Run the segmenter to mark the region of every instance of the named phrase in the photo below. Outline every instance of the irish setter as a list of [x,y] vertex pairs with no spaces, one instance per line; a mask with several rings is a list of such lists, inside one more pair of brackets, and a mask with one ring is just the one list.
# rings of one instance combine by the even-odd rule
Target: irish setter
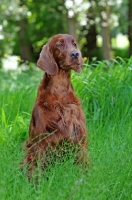
[[41,160],[41,164],[43,169],[45,168],[46,164],[50,160],[48,152],[54,149],[59,152],[63,142],[66,141],[74,146],[78,147],[76,158],[76,162],[79,163],[83,162],[86,158],[87,145],[86,136],[85,118],[81,106],[80,100],[76,96],[70,79],[71,69],[79,73],[81,69],[83,64],[81,53],[75,40],[71,35],[65,34],[59,34],[52,37],[47,44],[43,46],[40,56],[37,62],[39,68],[45,71],[45,73],[39,87],[36,101],[32,112],[32,116],[30,124],[29,133],[29,138],[25,141],[27,154],[26,155],[23,163],[26,163],[28,170],[29,174],[29,178],[31,178],[34,170],[37,166],[38,160]]

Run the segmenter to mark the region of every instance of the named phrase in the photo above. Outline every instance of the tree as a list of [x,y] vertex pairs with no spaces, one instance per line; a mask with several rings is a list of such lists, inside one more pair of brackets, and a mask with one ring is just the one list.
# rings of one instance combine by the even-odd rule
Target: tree
[[[31,61],[33,60],[32,55],[33,51],[32,53],[32,47],[30,39],[28,32],[28,25],[29,27],[27,16],[27,11],[29,10],[25,9],[27,10],[25,15],[22,16],[18,22],[19,31],[18,32],[18,39],[19,43],[18,44],[19,48],[19,52],[20,56],[23,61],[27,61],[25,60]],[[22,10],[25,8],[24,1],[22,0],[20,0],[20,5],[19,5]]]
[[[87,1],[90,5],[87,11],[88,15],[87,19],[88,18],[86,26],[83,29],[85,33],[88,30],[87,34],[85,34],[86,40],[85,47],[87,47],[87,51],[86,51],[89,57],[89,48],[91,51],[91,45],[93,40],[93,46],[95,46],[96,36],[95,30],[97,34],[102,36],[102,49],[103,59],[111,59],[113,56],[113,51],[111,42],[111,38],[112,36],[117,37],[115,36],[119,33],[127,34],[128,25],[127,12],[128,11],[127,6],[127,2],[128,0],[123,1],[111,0],[87,0]],[[93,13],[93,17],[91,19],[91,13]],[[130,13],[132,14],[131,10]],[[131,0],[129,1],[132,2]]]
[[[18,30],[15,23],[14,22],[15,19],[16,21],[16,16],[18,16],[19,16],[19,14],[17,15],[18,11],[19,13],[18,8],[16,4],[15,5],[15,6],[10,4],[12,3],[8,0],[4,0],[4,2],[2,1],[0,1],[0,57],[3,57],[4,54],[11,54],[13,53],[13,49],[16,38],[16,34]],[[15,13],[16,15],[15,17]]]
[[89,5],[87,12],[87,23],[85,27],[85,31],[86,29],[87,31],[86,35],[85,33],[86,41],[85,47],[88,49],[84,51],[86,52],[88,57],[95,56],[94,53],[96,52],[97,54],[97,48],[96,44],[97,40],[97,34],[101,34],[102,38],[102,51],[103,59],[111,59],[112,57],[111,39],[110,24],[110,19],[111,15],[110,11],[110,7],[107,1],[103,0],[97,0],[91,1],[93,0],[89,0],[86,2],[90,4]]
[[68,26],[67,25],[68,30],[67,30],[69,34],[73,36],[77,41],[78,39],[78,33],[77,35],[78,25],[77,27],[78,23],[77,21],[79,13],[78,10],[78,6],[80,6],[76,4],[78,3],[74,0],[63,0],[64,5],[66,9],[67,24]]
[[87,22],[86,26],[83,26],[84,35],[86,39],[86,42],[84,46],[84,55],[90,59],[93,57],[95,57],[95,51],[97,54],[97,34],[96,25],[94,19],[94,11],[92,6],[90,6],[90,7],[87,11],[87,15],[86,13],[87,19],[86,17]]
[[63,33],[67,31],[66,14],[66,9],[63,4],[62,0],[51,1],[47,0],[40,1],[40,0],[36,1],[30,0],[22,0],[14,1],[4,0],[5,4],[2,2],[0,2],[0,9],[1,13],[0,18],[0,24],[2,27],[2,33],[3,37],[0,41],[0,45],[3,46],[2,51],[0,48],[0,57],[5,53],[10,54],[20,55],[22,59],[27,60],[32,60],[36,61],[38,59],[38,55],[42,47],[52,35],[59,33]]
[[[53,1],[45,0],[41,1],[25,0],[19,0],[15,1],[3,0],[5,2],[0,2],[0,13],[1,11],[0,20],[0,57],[2,57],[4,53],[11,54],[20,55],[23,60],[32,60],[36,61],[38,59],[38,55],[42,47],[49,39],[53,35],[59,33],[68,33],[74,36],[78,40],[79,37],[80,45],[81,46],[85,56],[92,57],[98,57],[96,53],[99,52],[97,48],[97,35],[102,35],[103,40],[102,51],[100,51],[103,55],[103,59],[110,59],[112,56],[111,37],[115,37],[117,33],[121,32],[121,33],[129,35],[130,47],[130,56],[132,52],[132,0],[126,0],[122,1],[114,0],[59,0]],[[128,8],[129,10],[129,16],[128,13]],[[66,3],[68,2],[69,6]]]
[[100,12],[101,10],[100,15],[101,29],[101,33],[103,41],[102,48],[103,55],[103,59],[107,59],[108,60],[112,58],[112,54],[111,39],[110,25],[109,21],[110,17],[110,7],[107,2],[105,3],[104,4],[104,5],[100,7]]
[[51,1],[47,0],[39,1],[39,4],[38,1],[29,0],[26,0],[26,4],[25,4],[28,9],[28,28],[31,44],[32,42],[33,54],[33,55],[36,61],[38,59],[38,55],[42,47],[49,39],[52,36],[59,33],[63,33],[66,32],[67,28],[66,17],[66,9],[64,5],[63,4],[62,0]]

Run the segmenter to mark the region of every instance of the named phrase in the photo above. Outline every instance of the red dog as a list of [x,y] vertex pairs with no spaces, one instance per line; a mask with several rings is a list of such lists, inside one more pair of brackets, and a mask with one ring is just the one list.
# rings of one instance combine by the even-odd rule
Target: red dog
[[87,146],[86,137],[85,118],[82,110],[80,101],[76,96],[74,92],[73,87],[71,83],[70,77],[71,69],[79,73],[83,64],[83,60],[80,51],[74,38],[67,34],[59,34],[52,37],[48,43],[43,47],[38,60],[37,64],[41,69],[45,71],[44,78],[43,78],[39,87],[37,97],[32,114],[29,131],[29,137],[26,142],[26,146],[27,154],[24,161],[28,166],[29,178],[32,178],[32,173],[37,165],[37,161],[41,159],[42,168],[44,168],[49,159],[48,157],[49,145],[52,149],[56,149],[56,144],[62,145],[62,142],[66,141],[74,146],[78,146],[78,152],[76,158],[77,163],[84,161],[86,157]]

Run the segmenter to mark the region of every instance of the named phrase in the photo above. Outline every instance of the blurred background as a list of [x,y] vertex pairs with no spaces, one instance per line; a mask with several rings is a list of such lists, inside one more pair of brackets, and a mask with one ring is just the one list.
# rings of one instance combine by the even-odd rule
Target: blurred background
[[1,0],[0,4],[0,65],[6,64],[12,61],[14,68],[18,61],[33,63],[38,59],[39,53],[42,47],[49,39],[52,35],[60,33],[68,33],[74,36],[78,42],[84,58],[90,60],[98,60],[115,58],[117,56],[128,58],[132,55],[132,0],[53,0]]

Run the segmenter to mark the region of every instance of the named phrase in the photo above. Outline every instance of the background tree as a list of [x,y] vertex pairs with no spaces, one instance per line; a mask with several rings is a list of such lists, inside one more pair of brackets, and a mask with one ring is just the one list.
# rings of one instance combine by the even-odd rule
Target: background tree
[[2,29],[1,34],[4,38],[0,41],[0,45],[3,46],[2,51],[0,53],[2,57],[4,53],[11,54],[20,55],[23,60],[32,60],[36,61],[41,48],[44,43],[46,43],[49,38],[53,35],[58,33],[62,33],[66,32],[67,28],[66,17],[66,9],[62,1],[58,0],[49,2],[48,0],[39,1],[27,0],[22,0],[14,1],[10,2],[9,0],[5,0],[5,4],[0,3],[0,12],[1,10],[0,22]]
[[[120,56],[124,49],[117,53],[116,41],[113,49],[113,38],[116,38],[117,34],[120,33],[129,35],[130,49],[130,56],[132,53],[132,48],[131,29],[132,25],[131,23],[132,19],[131,4],[132,4],[131,0],[123,0],[119,2],[118,0],[84,0],[80,1],[76,0],[61,0],[51,1],[45,0],[41,1],[25,0],[19,0],[15,1],[3,0],[0,4],[0,47],[0,57],[3,57],[3,54],[16,55],[20,55],[23,60],[36,61],[41,48],[48,40],[52,35],[59,33],[68,33],[73,35],[77,40],[79,39],[80,46],[82,49],[83,55],[89,57],[89,58],[96,57],[99,59],[110,59],[112,56],[112,51],[114,51],[114,54]],[[102,48],[101,43],[97,38],[101,35],[102,37]],[[103,57],[99,56],[103,54]],[[125,54],[127,56],[129,55]]]
[[18,30],[18,26],[16,25],[16,21],[17,21],[20,15],[20,11],[18,5],[16,3],[12,3],[8,0],[3,0],[5,1],[0,1],[0,48],[0,57],[2,57],[4,53],[5,54],[13,54],[13,48],[16,41],[16,34]]
[[20,18],[20,20],[18,22],[18,28],[19,26],[18,35],[18,39],[19,53],[21,57],[22,60],[25,60],[32,61],[33,57],[32,59],[32,45],[30,39],[29,31],[28,26],[30,25],[28,21],[28,17],[27,14],[28,10],[26,6],[25,7],[25,2],[24,0],[20,0],[20,1],[19,5],[21,10],[26,10],[26,14]]
[[32,43],[32,48],[34,60],[35,60],[38,58],[38,54],[43,44],[45,44],[52,35],[65,32],[65,31],[67,27],[65,14],[66,12],[66,10],[62,2],[59,0],[54,1],[50,2],[48,0],[40,1],[35,1],[29,0],[25,0],[25,6],[26,6],[28,10],[27,15],[28,29],[28,33],[30,40],[31,45]]
[[[86,38],[86,42],[87,41],[85,46],[89,46],[90,43],[91,51],[95,52],[97,51],[93,51],[93,49],[97,49],[96,44],[97,40],[96,42],[95,36],[97,39],[97,35],[101,35],[102,37],[102,53],[103,59],[111,59],[113,55],[112,53],[112,49],[111,40],[113,22],[112,18],[114,14],[114,6],[115,6],[117,2],[113,0],[93,0],[95,1],[88,0],[88,1],[90,5],[88,10],[87,11],[88,24],[86,26],[87,28],[89,24],[89,26],[88,33]],[[87,52],[89,51],[87,48]],[[91,54],[89,53],[88,53],[89,55]]]
[[66,8],[67,25],[68,30],[66,31],[75,38],[77,39],[77,32],[76,34],[77,26],[77,16],[75,11],[75,7],[73,6],[74,4],[74,0],[65,0],[63,1]]
[[103,39],[102,45],[103,59],[107,59],[108,60],[112,58],[112,54],[111,39],[110,24],[109,20],[110,18],[110,7],[108,3],[109,2],[105,2],[101,5],[100,10],[101,11],[100,14],[101,30],[102,39]]
[[86,22],[87,22],[85,26],[83,26],[83,30],[85,38],[86,38],[86,42],[85,42],[83,51],[85,56],[89,57],[90,58],[94,57],[96,55],[98,58],[97,53],[97,31],[95,21],[95,15],[91,0],[89,0],[90,4],[89,5],[89,9],[87,9],[86,14]]

